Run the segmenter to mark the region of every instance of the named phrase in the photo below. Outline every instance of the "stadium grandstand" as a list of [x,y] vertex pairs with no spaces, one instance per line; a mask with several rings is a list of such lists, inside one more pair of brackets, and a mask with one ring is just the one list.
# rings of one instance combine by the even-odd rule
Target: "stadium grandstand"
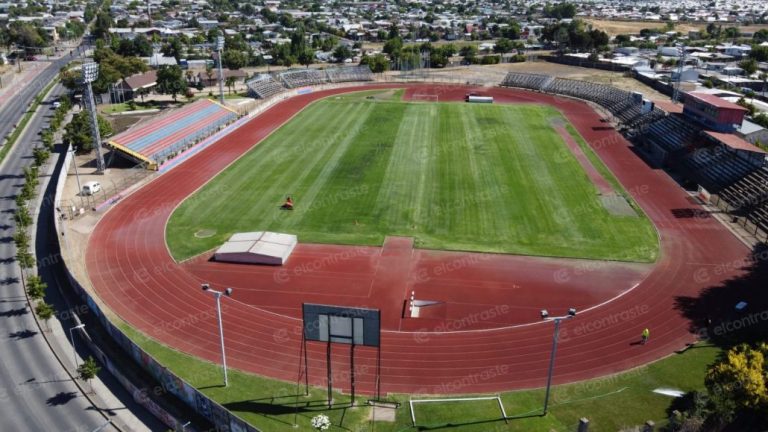
[[733,133],[742,123],[747,110],[740,106],[709,94],[694,92],[684,94],[682,109],[675,107],[674,111],[662,109],[642,98],[642,94],[629,92],[600,84],[536,74],[509,72],[499,85],[575,97],[595,103],[613,114],[626,133],[652,163],[682,173],[686,180],[699,186],[699,194],[713,204],[728,212],[749,232],[762,241],[768,240],[768,177],[767,152]]
[[269,74],[259,74],[246,82],[249,96],[261,99],[266,99],[282,92],[286,90],[286,89],[281,83],[277,81]]
[[325,70],[328,81],[332,83],[344,82],[373,81],[373,75],[370,69],[367,65],[357,65],[359,66],[341,67],[330,68]]
[[202,99],[178,109],[169,112],[163,115],[135,125],[126,131],[112,138],[107,145],[124,155],[139,162],[146,162],[149,169],[158,169],[162,164],[178,155],[237,119],[237,113],[228,108],[208,99]]
[[292,69],[279,73],[279,77],[286,87],[290,88],[294,88],[324,84],[328,82],[327,77],[324,71],[316,69]]

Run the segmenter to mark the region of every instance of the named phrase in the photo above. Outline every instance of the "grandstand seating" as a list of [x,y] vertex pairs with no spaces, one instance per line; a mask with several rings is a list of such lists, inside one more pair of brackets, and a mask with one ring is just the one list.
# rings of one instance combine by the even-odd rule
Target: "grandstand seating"
[[719,193],[720,197],[730,204],[733,208],[743,208],[758,205],[768,200],[768,167],[764,167],[750,173],[724,188]]
[[509,72],[502,81],[501,86],[522,88],[540,91],[544,91],[554,78],[550,76],[546,75],[531,74],[523,73]]
[[339,67],[326,69],[326,74],[328,81],[333,83],[344,82],[367,81],[373,81],[373,75],[368,65],[358,65],[360,66]]
[[208,99],[202,99],[144,123],[140,123],[111,139],[108,144],[114,148],[138,159],[148,162],[151,168],[157,169],[159,165],[203,139],[211,135],[227,124],[237,119],[237,114],[233,111]]
[[292,69],[280,73],[279,76],[286,87],[293,88],[323,84],[327,82],[327,77],[324,71],[313,69]]
[[690,123],[681,116],[673,114],[659,119],[659,120],[649,124],[645,135],[647,139],[658,145],[670,154],[675,154],[680,152],[696,138],[700,132],[694,125]]
[[248,89],[248,94],[253,97],[265,99],[280,93],[286,90],[282,84],[274,79],[270,74],[260,74],[245,82]]

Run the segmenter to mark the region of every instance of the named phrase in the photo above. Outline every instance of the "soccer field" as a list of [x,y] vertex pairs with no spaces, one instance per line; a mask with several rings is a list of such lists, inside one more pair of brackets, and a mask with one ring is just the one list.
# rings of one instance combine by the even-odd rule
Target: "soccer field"
[[[165,236],[175,259],[184,259],[221,245],[233,232],[269,230],[297,234],[300,242],[346,244],[381,245],[386,235],[412,236],[420,248],[512,253],[516,254],[641,261],[655,260],[658,242],[652,225],[638,210],[635,216],[613,215],[603,206],[598,191],[559,134],[550,126],[551,120],[566,121],[557,110],[542,105],[485,105],[457,103],[416,103],[345,96],[315,102],[188,199],[171,216]],[[591,152],[590,159],[616,189],[619,185]],[[292,212],[279,209],[288,194],[297,206]],[[575,134],[574,139],[590,153],[582,139]]]

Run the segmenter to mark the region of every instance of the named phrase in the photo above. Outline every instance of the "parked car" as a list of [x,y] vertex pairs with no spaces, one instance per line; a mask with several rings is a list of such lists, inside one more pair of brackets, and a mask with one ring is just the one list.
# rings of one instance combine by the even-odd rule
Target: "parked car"
[[101,186],[99,182],[94,181],[90,181],[85,183],[82,187],[81,195],[88,196],[89,196],[93,195],[101,190]]

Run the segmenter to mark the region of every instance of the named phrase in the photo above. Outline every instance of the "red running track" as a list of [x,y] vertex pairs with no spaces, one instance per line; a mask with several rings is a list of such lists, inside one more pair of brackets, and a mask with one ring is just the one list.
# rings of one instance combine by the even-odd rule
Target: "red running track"
[[[404,239],[389,239],[383,248],[358,248],[301,244],[287,267],[280,269],[206,262],[206,256],[179,265],[170,257],[164,241],[164,227],[175,206],[313,100],[354,89],[344,88],[298,96],[278,104],[215,144],[119,202],[105,214],[92,233],[86,255],[86,267],[97,296],[122,319],[169,346],[211,361],[220,361],[213,299],[201,292],[200,282],[210,282],[217,288],[235,287],[235,298],[225,300],[224,320],[229,365],[243,370],[293,382],[297,377],[301,335],[298,313],[302,301],[381,307],[383,319],[382,348],[382,388],[383,392],[434,393],[490,392],[544,386],[553,324],[538,321],[539,308],[562,314],[570,305],[581,309],[577,318],[564,323],[554,382],[571,382],[625,370],[668,355],[694,339],[688,330],[690,323],[675,307],[676,296],[695,296],[703,289],[738,275],[750,251],[714,219],[674,217],[683,209],[699,209],[667,175],[646,165],[617,132],[607,129],[593,110],[580,101],[511,89],[481,89],[501,103],[541,103],[555,106],[570,120],[651,218],[660,234],[660,260],[652,266],[538,258],[412,250]],[[375,367],[375,350],[356,348],[357,391],[372,392]],[[446,300],[423,319],[402,319],[403,302],[412,288],[420,299]],[[455,86],[399,85],[357,87],[407,87],[406,96],[432,92],[444,100],[461,100],[469,87]],[[312,384],[325,385],[325,346],[309,343],[309,376]],[[333,348],[334,385],[347,388],[349,347]],[[642,347],[636,343],[644,326],[652,329],[651,344]]]

